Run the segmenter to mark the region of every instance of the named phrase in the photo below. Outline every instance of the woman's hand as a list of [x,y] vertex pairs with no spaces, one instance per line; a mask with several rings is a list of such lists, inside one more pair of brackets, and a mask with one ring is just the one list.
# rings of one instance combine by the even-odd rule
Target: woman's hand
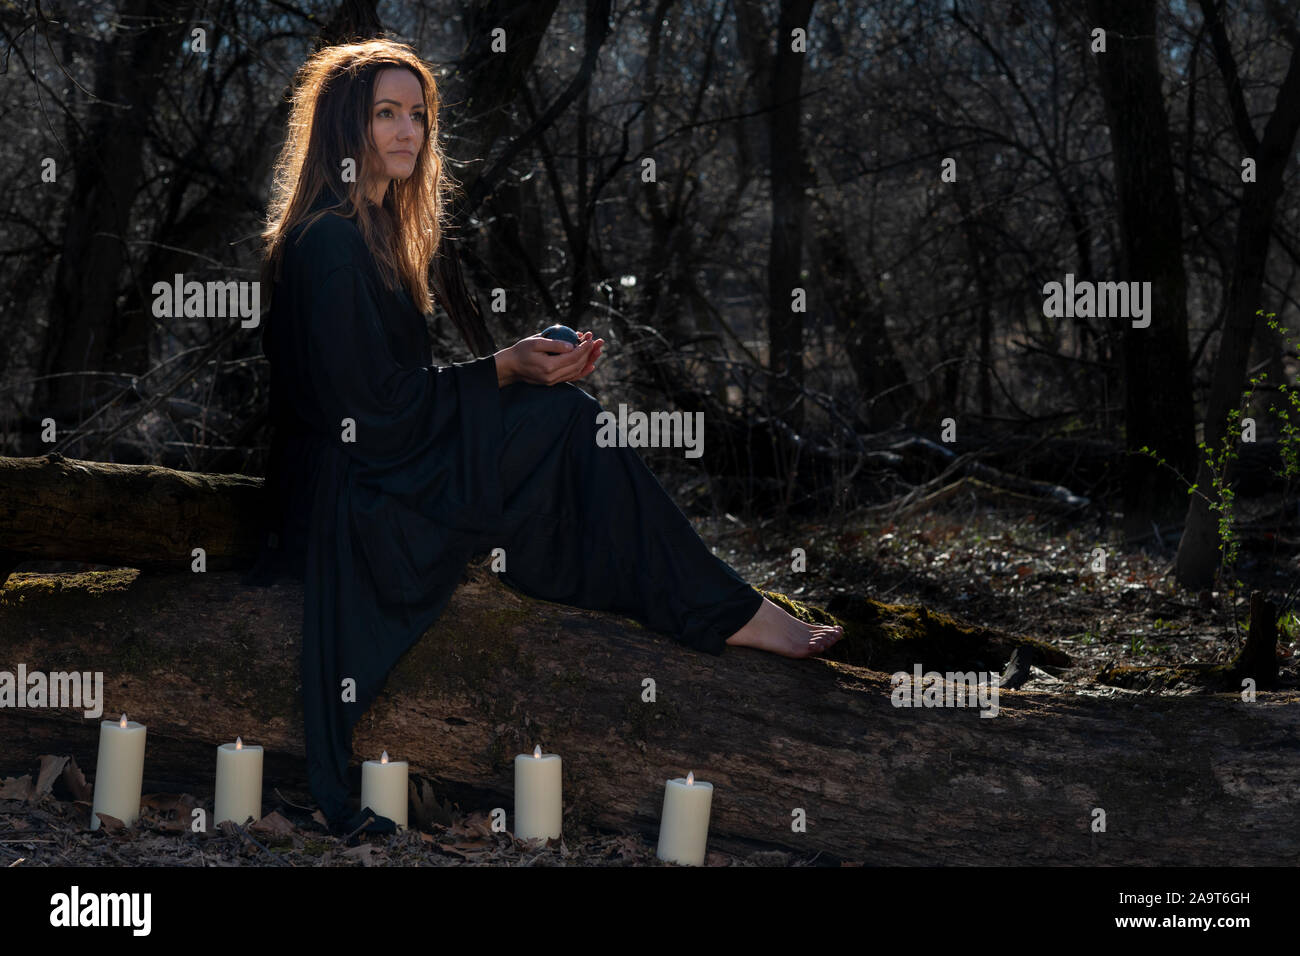
[[593,339],[591,331],[579,332],[580,344],[576,347],[564,342],[537,335],[524,339],[495,354],[499,384],[504,385],[519,381],[548,385],[584,378],[593,371],[604,343],[604,339]]

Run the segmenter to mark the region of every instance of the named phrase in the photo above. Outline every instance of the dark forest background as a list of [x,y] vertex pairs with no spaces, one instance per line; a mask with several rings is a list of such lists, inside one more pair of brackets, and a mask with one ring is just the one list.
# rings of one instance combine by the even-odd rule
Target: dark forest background
[[[71,2],[0,4],[0,170],[0,454],[157,463],[190,471],[262,473],[267,445],[267,374],[259,333],[232,319],[155,319],[150,288],[159,280],[256,280],[262,221],[294,71],[318,45],[383,34],[409,42],[440,71],[442,140],[462,189],[452,213],[458,258],[498,349],[557,321],[607,338],[599,370],[582,384],[606,405],[705,411],[705,457],[684,462],[679,450],[642,450],[658,474],[681,476],[679,502],[717,511],[816,509],[830,516],[898,494],[950,466],[943,453],[1067,487],[1136,543],[1184,530],[1177,569],[1181,582],[1204,586],[1220,561],[1216,512],[1186,482],[1212,487],[1196,442],[1219,443],[1251,377],[1268,374],[1243,408],[1259,423],[1256,443],[1237,443],[1239,480],[1287,494],[1276,473],[1289,423],[1274,410],[1299,356],[1260,311],[1295,329],[1299,245],[1294,156],[1300,117],[1300,13],[1285,0],[995,0],[696,0],[463,2]],[[1152,322],[1044,316],[1044,284],[1076,280],[1152,282]],[[471,357],[440,308],[429,325],[439,365]],[[943,454],[909,472],[920,439],[939,444]],[[507,311],[490,310],[495,288],[507,289]],[[807,53],[790,49],[796,30],[806,31]],[[806,290],[806,310],[791,309],[794,289]],[[506,51],[492,49],[494,28],[505,29]],[[1106,30],[1106,52],[1094,52],[1096,28]],[[1133,452],[1147,445],[1169,464]]]

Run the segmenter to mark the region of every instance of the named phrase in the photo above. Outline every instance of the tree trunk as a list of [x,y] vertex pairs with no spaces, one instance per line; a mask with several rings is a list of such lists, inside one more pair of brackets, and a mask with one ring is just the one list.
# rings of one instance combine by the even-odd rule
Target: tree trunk
[[803,338],[805,313],[791,311],[792,293],[796,287],[808,288],[801,276],[802,253],[808,172],[802,146],[802,115],[801,94],[805,54],[790,50],[793,29],[807,30],[814,0],[781,0],[775,32],[775,53],[764,48],[773,30],[759,5],[736,4],[737,28],[742,52],[749,64],[759,96],[759,108],[765,111],[769,150],[772,217],[769,252],[769,365],[772,375],[767,392],[770,411],[796,432],[803,431]]
[[[259,545],[256,517],[260,512],[263,479],[245,476],[190,473],[153,466],[78,461],[54,453],[40,458],[0,458],[0,537],[8,553],[27,559],[66,560],[154,569],[187,569],[195,559],[193,548],[202,548],[208,569],[217,570],[253,562]],[[12,568],[0,563],[0,586]]]
[[1191,474],[1195,451],[1193,405],[1187,343],[1186,277],[1182,260],[1182,231],[1158,61],[1154,0],[1088,0],[1088,12],[1094,23],[1107,31],[1107,51],[1095,54],[1111,133],[1123,255],[1122,282],[1150,282],[1149,328],[1133,328],[1129,317],[1110,318],[1123,324],[1125,383],[1125,428],[1127,451],[1124,486],[1124,528],[1130,537],[1149,532],[1152,520],[1169,520],[1183,514],[1185,493],[1174,474],[1137,450],[1148,445],[1182,475]]
[[865,421],[869,428],[884,429],[901,420],[916,403],[916,393],[894,348],[884,313],[871,296],[868,278],[861,273],[846,236],[828,212],[813,235],[819,254],[821,284],[838,335],[856,377],[859,393],[865,397]]
[[[691,772],[714,785],[710,845],[733,852],[763,846],[874,864],[997,864],[1208,865],[1293,863],[1299,850],[1300,766],[1290,756],[1300,725],[1295,695],[1261,695],[1258,703],[1184,698],[1099,698],[1002,691],[996,718],[981,718],[975,708],[891,707],[890,670],[997,667],[1012,647],[1007,639],[918,610],[845,598],[838,608],[849,635],[832,652],[836,660],[792,661],[752,650],[728,649],[720,658],[696,653],[615,617],[527,599],[475,564],[443,616],[394,669],[381,696],[354,733],[355,762],[388,750],[466,809],[505,807],[513,826],[512,759],[537,745],[563,756],[565,823],[656,833],[665,780]],[[298,671],[301,588],[243,588],[233,573],[137,575],[123,571],[14,578],[0,605],[5,661],[51,670],[63,662],[104,676],[104,718],[124,713],[148,726],[144,791],[181,791],[210,801],[215,747],[238,736],[267,748],[264,785],[306,802]],[[26,772],[41,753],[69,753],[93,777],[98,731],[77,709],[0,709],[1,772]],[[1065,663],[1059,651],[1037,644],[1040,661]],[[1093,832],[1098,809],[1105,812],[1105,832]],[[654,680],[655,701],[646,701],[645,680]]]
[[[1262,139],[1256,138],[1242,95],[1227,34],[1213,4],[1202,3],[1216,56],[1228,87],[1229,103],[1245,155],[1257,160],[1256,182],[1243,184],[1231,278],[1225,305],[1227,313],[1217,355],[1204,425],[1204,444],[1217,452],[1226,435],[1240,448],[1236,436],[1228,436],[1228,417],[1241,399],[1256,322],[1277,201],[1282,193],[1282,178],[1300,128],[1300,41],[1294,42],[1290,64]],[[1185,530],[1175,559],[1175,578],[1186,588],[1210,587],[1220,560],[1217,515],[1202,494],[1217,500],[1208,466],[1201,459],[1196,466],[1200,494],[1192,495],[1187,508]]]
[[[144,173],[144,153],[150,119],[159,91],[165,87],[160,76],[182,45],[192,3],[166,4],[151,0],[129,0],[110,22],[121,29],[100,45],[87,133],[75,141],[71,168],[61,174],[72,180],[59,258],[41,362],[42,374],[108,370],[142,373],[147,368],[149,316],[139,315],[134,323],[123,324],[117,309],[120,275],[127,261],[130,212]],[[69,428],[100,403],[101,391],[94,379],[75,376],[46,378],[34,406],[55,419],[61,429]]]

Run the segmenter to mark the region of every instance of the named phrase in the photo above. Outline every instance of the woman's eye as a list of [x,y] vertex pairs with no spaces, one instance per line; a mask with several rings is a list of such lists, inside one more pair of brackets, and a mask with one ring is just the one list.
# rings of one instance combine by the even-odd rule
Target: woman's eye
[[387,115],[391,115],[391,111],[387,108],[382,108],[378,115],[381,118]]
[[413,114],[416,121],[420,123],[424,123],[426,118],[424,113],[417,113]]

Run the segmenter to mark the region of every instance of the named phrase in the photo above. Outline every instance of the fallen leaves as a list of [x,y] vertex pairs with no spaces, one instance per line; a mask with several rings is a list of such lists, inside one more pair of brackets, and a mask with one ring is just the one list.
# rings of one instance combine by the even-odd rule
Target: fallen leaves
[[0,779],[0,799],[13,800],[20,800],[28,803],[35,797],[35,788],[30,775],[24,775],[20,777],[13,777]]
[[176,833],[190,830],[194,819],[193,810],[202,806],[196,798],[189,794],[162,793],[142,794],[141,801],[141,815],[138,825],[142,829]]
[[77,766],[74,758],[68,755],[40,755],[40,768],[34,783],[30,775],[0,779],[0,798],[34,802],[53,792],[57,784],[61,784],[74,800],[92,800],[93,790],[86,782],[84,775]]

